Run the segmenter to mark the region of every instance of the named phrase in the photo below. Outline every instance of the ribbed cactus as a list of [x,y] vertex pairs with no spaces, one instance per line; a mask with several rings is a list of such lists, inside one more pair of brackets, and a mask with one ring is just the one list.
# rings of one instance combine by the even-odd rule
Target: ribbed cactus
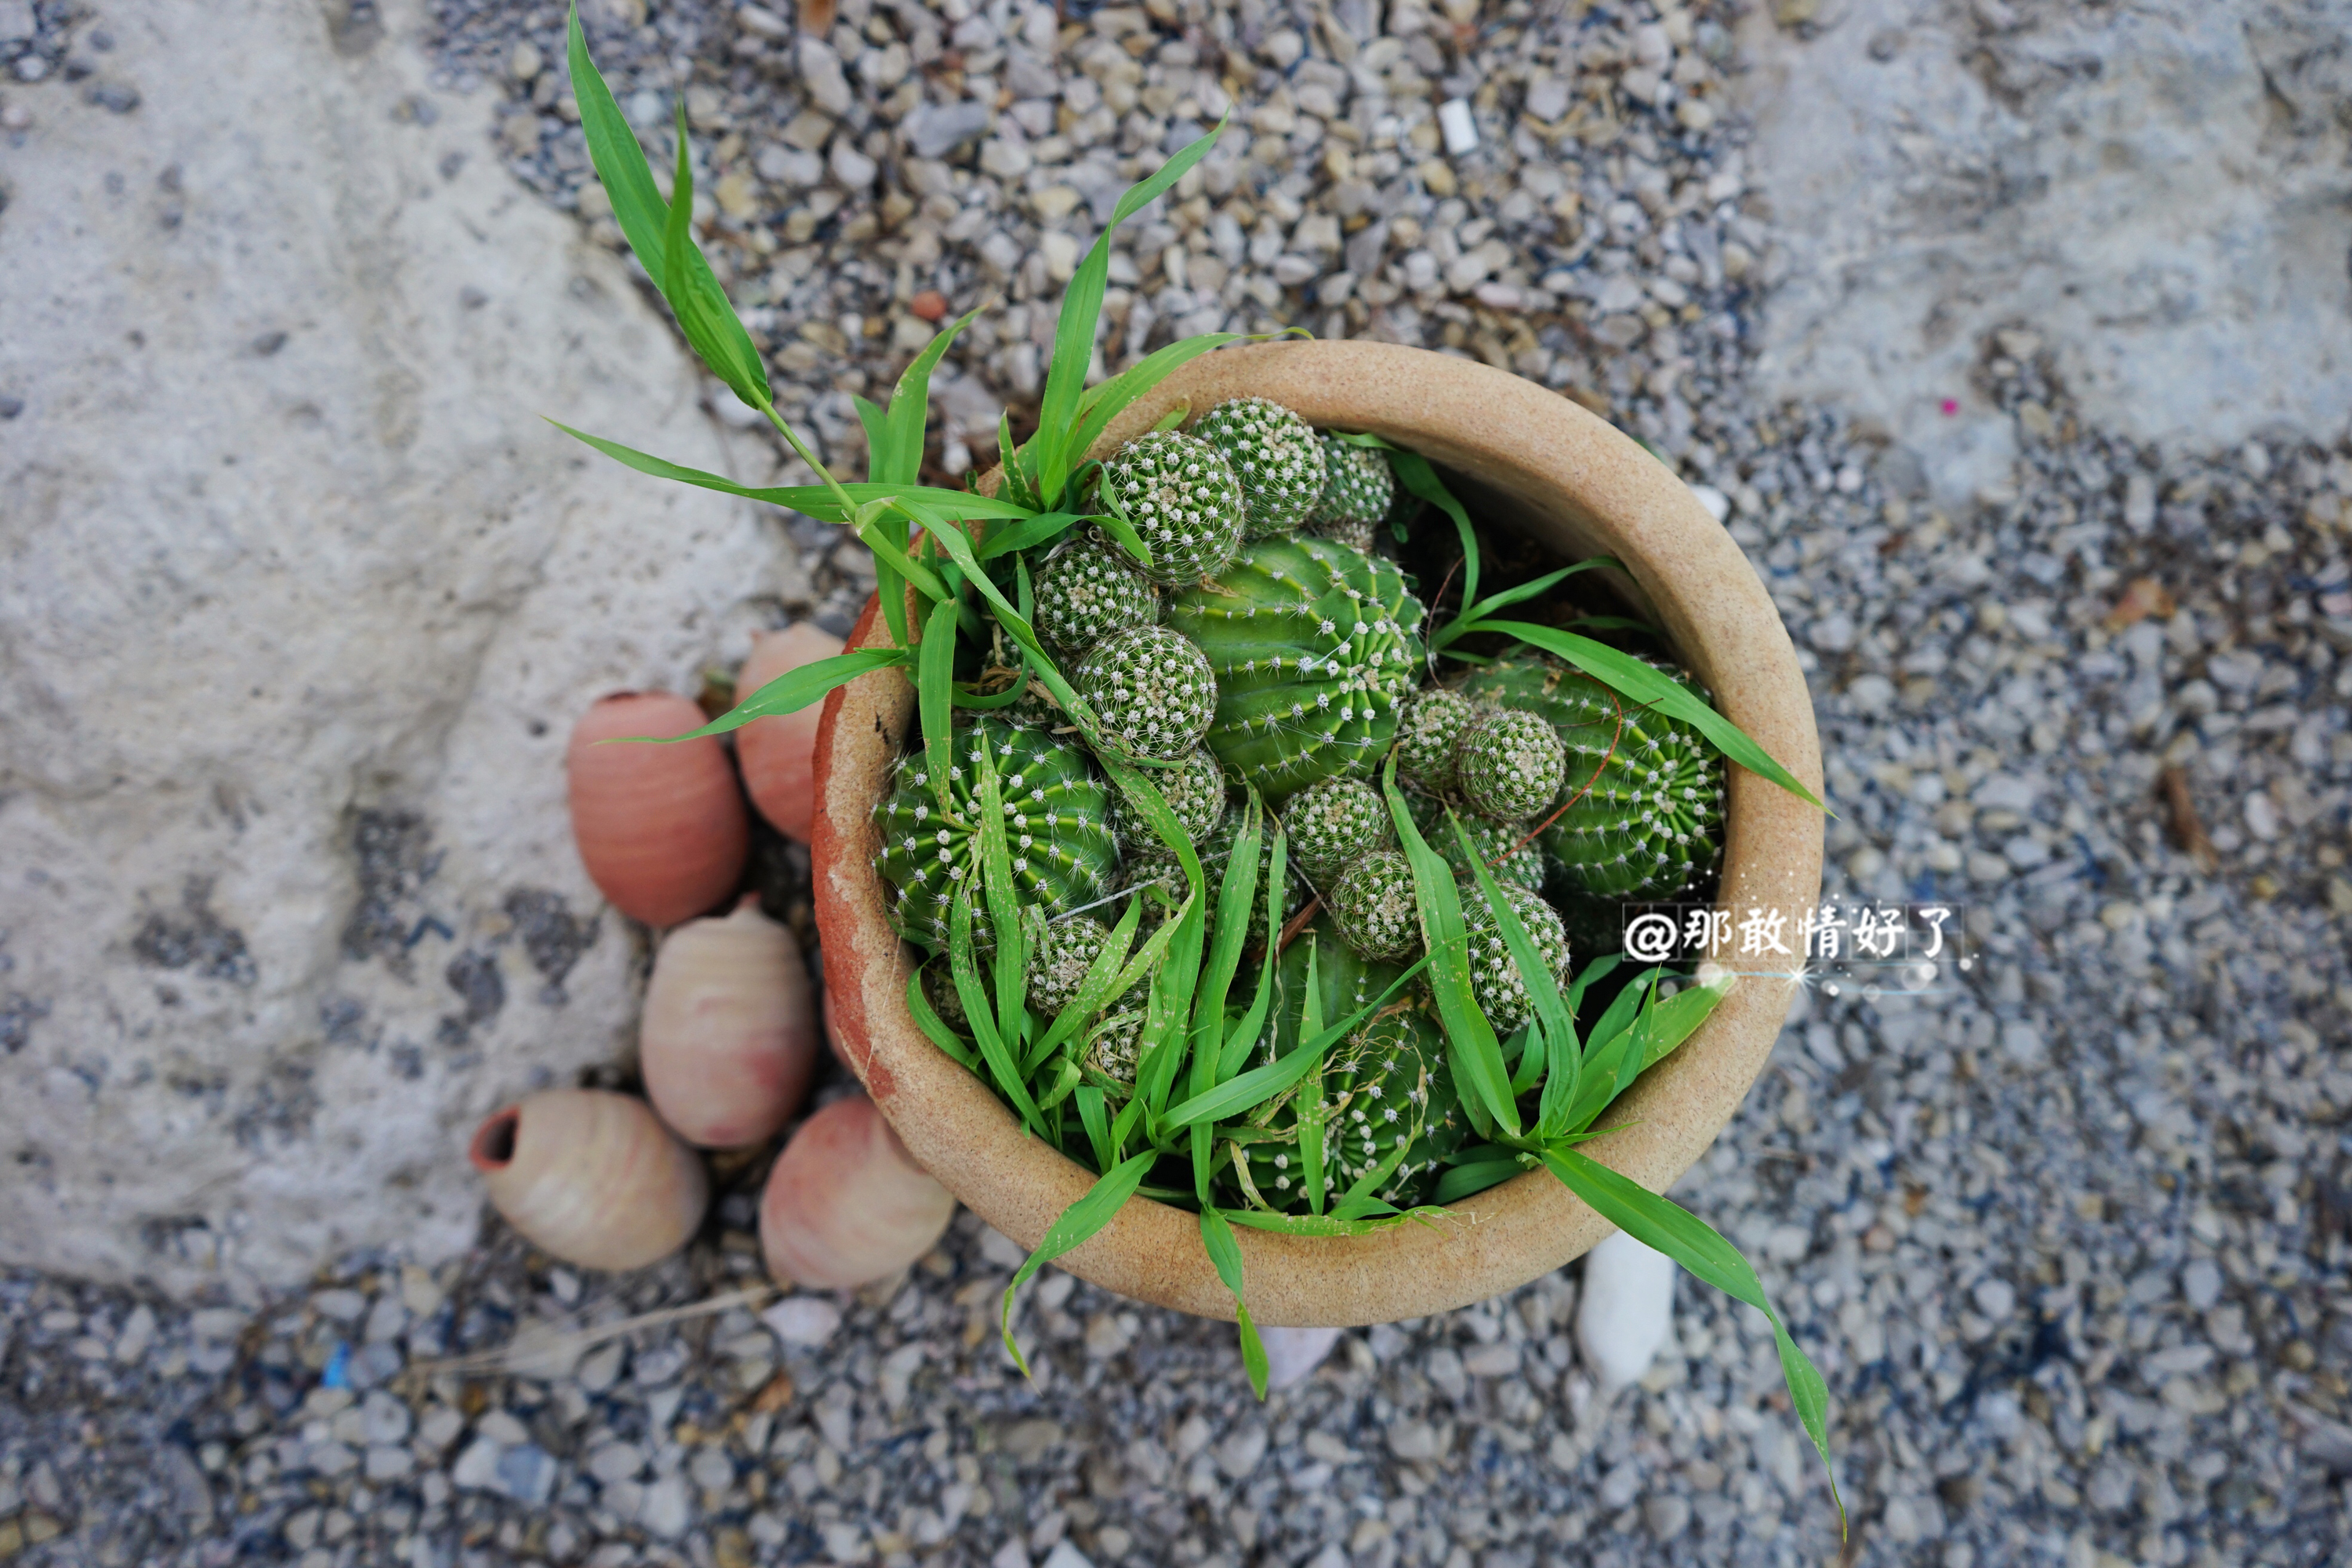
[[1362,857],[1386,846],[1393,833],[1388,809],[1376,790],[1360,779],[1341,777],[1322,780],[1292,795],[1282,810],[1281,818],[1288,838],[1289,849],[1303,872],[1318,886],[1330,881]]
[[1276,802],[1322,777],[1369,773],[1395,732],[1401,705],[1418,678],[1423,652],[1417,632],[1423,612],[1392,564],[1326,540],[1285,538],[1255,542],[1216,581],[1180,592],[1171,601],[1168,624],[1199,646],[1216,675],[1219,702],[1206,742],[1229,772]]
[[987,908],[981,878],[977,766],[980,749],[985,746],[998,773],[1013,871],[1019,900],[1051,915],[1089,902],[1108,889],[1118,852],[1107,824],[1108,800],[1082,747],[1043,731],[986,714],[955,731],[944,810],[929,774],[926,752],[919,749],[901,760],[892,789],[875,811],[881,847],[877,868],[895,890],[891,915],[898,931],[909,939],[943,952],[949,944],[950,914],[955,891],[969,889],[973,904],[975,940],[987,942]]
[[1520,822],[1546,810],[1559,801],[1567,752],[1561,739],[1541,714],[1507,708],[1491,708],[1482,712],[1461,735],[1457,753],[1458,788],[1468,804],[1481,815],[1499,822]]
[[[1198,846],[1225,819],[1227,805],[1223,770],[1205,746],[1194,745],[1171,767],[1147,770],[1149,778],[1178,818],[1191,841]],[[1112,826],[1124,852],[1131,857],[1168,856],[1171,853],[1116,786],[1112,787]]]
[[1103,638],[1076,666],[1072,683],[1095,709],[1102,739],[1132,759],[1175,760],[1194,747],[1210,724],[1217,707],[1218,685],[1206,656],[1187,638],[1161,626],[1134,626]]
[[[1528,1020],[1533,1006],[1525,978],[1502,933],[1493,909],[1473,879],[1461,885],[1460,895],[1468,938],[1468,952],[1474,997],[1498,1037],[1507,1035]],[[1500,889],[1557,983],[1565,985],[1565,973],[1570,956],[1569,942],[1559,915],[1535,891],[1504,881]]]
[[1244,535],[1253,541],[1290,531],[1303,524],[1325,489],[1325,457],[1317,435],[1296,413],[1266,399],[1251,396],[1222,402],[1193,425],[1192,434],[1223,454],[1242,486],[1245,512]]
[[[1669,899],[1713,867],[1720,854],[1725,793],[1723,757],[1701,735],[1682,722],[1633,704],[1588,676],[1548,659],[1518,659],[1481,669],[1465,684],[1465,692],[1543,714],[1565,742],[1568,754],[1563,796],[1581,795],[1541,839],[1548,857],[1559,861],[1584,892],[1606,899]],[[1687,684],[1687,676],[1669,668],[1664,671]]]
[[1176,586],[1197,582],[1222,570],[1233,560],[1241,544],[1244,517],[1241,485],[1221,453],[1194,437],[1173,432],[1154,432],[1129,444],[1105,464],[1101,484],[1104,495],[1117,505],[1154,556],[1145,574],[1162,585]]
[[1125,551],[1092,535],[1073,539],[1048,557],[1035,574],[1033,626],[1060,654],[1079,657],[1112,633],[1156,623],[1160,611],[1159,591]]
[[1457,757],[1461,737],[1476,716],[1476,705],[1458,692],[1444,688],[1431,688],[1416,693],[1407,706],[1397,734],[1396,750],[1399,780],[1428,795],[1442,796],[1453,795],[1458,784]]
[[[1479,858],[1498,879],[1537,891],[1543,890],[1546,874],[1544,860],[1536,842],[1520,843],[1528,835],[1528,824],[1499,824],[1469,813],[1459,818],[1471,837]],[[1441,803],[1425,796],[1413,796],[1408,800],[1415,824],[1426,840],[1466,882],[1472,879],[1469,867]]]
[[1370,554],[1376,527],[1385,517],[1395,496],[1395,481],[1385,453],[1327,437],[1321,437],[1327,476],[1324,489],[1307,523],[1311,531],[1343,542]]
[[[1244,1163],[1226,1178],[1253,1205],[1296,1213],[1308,1210],[1308,1167],[1301,1134],[1309,1127],[1320,1129],[1326,1196],[1337,1197],[1402,1146],[1407,1155],[1426,1132],[1439,1082],[1446,1073],[1442,1037],[1408,993],[1325,1054],[1320,1070],[1252,1111],[1237,1142]],[[1380,998],[1401,973],[1394,965],[1362,961],[1334,937],[1328,921],[1318,921],[1286,949],[1276,968],[1276,997],[1252,1066],[1278,1059],[1303,1039],[1309,956],[1314,960],[1318,1008],[1323,1026],[1339,1024]],[[1411,1179],[1401,1159],[1390,1184]]]
[[1419,918],[1412,867],[1401,852],[1391,849],[1369,854],[1342,874],[1326,896],[1336,930],[1349,947],[1367,959],[1394,962],[1409,956],[1421,942]]

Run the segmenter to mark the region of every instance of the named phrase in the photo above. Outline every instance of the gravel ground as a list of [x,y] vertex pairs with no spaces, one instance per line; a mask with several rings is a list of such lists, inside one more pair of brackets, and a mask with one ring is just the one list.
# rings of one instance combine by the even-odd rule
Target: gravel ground
[[[1990,334],[1978,365],[2027,450],[2014,489],[1939,515],[1904,455],[1828,409],[1758,407],[1742,377],[1770,216],[1745,195],[1738,126],[1714,111],[1729,54],[1721,9],[1614,4],[1431,13],[1346,1],[1313,13],[1163,0],[1052,27],[1050,13],[845,5],[828,51],[749,7],[590,1],[616,92],[642,121],[681,87],[704,137],[719,265],[826,452],[856,454],[847,391],[885,385],[932,312],[1003,294],[1011,307],[950,361],[940,463],[957,468],[1036,387],[1046,300],[1118,187],[1235,99],[1237,132],[1118,252],[1104,357],[1114,367],[1176,332],[1285,324],[1456,348],[1546,381],[1648,438],[1723,508],[1777,595],[1811,675],[1830,763],[1833,896],[1962,900],[1982,961],[1950,990],[1915,998],[1812,995],[1738,1119],[1676,1194],[1746,1249],[1828,1378],[1854,1561],[1944,1565],[2327,1563],[2352,1542],[2352,875],[2345,868],[2352,770],[2352,457],[2280,437],[2220,455],[2145,449],[2079,427],[2030,321]],[[849,1298],[758,1297],[750,1170],[686,1258],[617,1280],[555,1268],[491,1224],[475,1255],[432,1273],[383,1257],[343,1259],[304,1295],[181,1306],[17,1272],[0,1279],[0,1559],[47,1563],[838,1563],[1472,1564],[1840,1562],[1835,1519],[1756,1316],[1685,1280],[1669,1348],[1639,1386],[1601,1398],[1571,1348],[1575,1268],[1481,1308],[1351,1334],[1312,1380],[1257,1405],[1242,1382],[1230,1329],[1136,1308],[1047,1269],[1020,1315],[1039,1381],[1020,1382],[992,1342],[993,1304],[1018,1255],[968,1216],[906,1279]],[[526,182],[604,230],[556,75],[558,10],[442,3],[446,90],[499,91],[512,106],[498,149]],[[832,546],[806,613],[838,621],[871,583],[856,546]],[[1474,106],[1480,146],[1448,155],[1433,104],[1461,95]],[[714,1301],[693,1316],[594,1337],[632,1314]]]

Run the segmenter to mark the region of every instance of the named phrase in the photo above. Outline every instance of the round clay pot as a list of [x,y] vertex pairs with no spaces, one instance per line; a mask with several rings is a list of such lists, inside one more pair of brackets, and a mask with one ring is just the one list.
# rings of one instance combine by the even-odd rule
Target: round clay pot
[[[1744,554],[1678,479],[1633,440],[1563,396],[1483,363],[1375,342],[1315,342],[1227,348],[1192,361],[1122,414],[1093,455],[1105,456],[1181,401],[1200,412],[1230,396],[1259,395],[1296,410],[1311,425],[1381,434],[1461,476],[1475,507],[1574,559],[1604,552],[1624,563],[1631,576],[1610,573],[1618,591],[1664,630],[1724,713],[1819,795],[1822,765],[1808,689],[1774,605]],[[986,1086],[936,1049],[917,1028],[903,1004],[911,955],[887,924],[872,813],[915,716],[915,692],[902,673],[887,669],[832,693],[818,734],[814,877],[829,1006],[838,1047],[916,1159],[971,1208],[1025,1247],[1092,1184],[1091,1174],[1024,1131]],[[1535,1172],[1453,1206],[1458,1219],[1347,1238],[1292,1237],[1237,1227],[1253,1316],[1266,1325],[1359,1326],[1448,1310],[1517,1287],[1580,1256],[1613,1228],[1547,1173]],[[1581,1148],[1653,1191],[1665,1191],[1711,1144],[1767,1060],[1790,1004],[1793,983],[1752,974],[1740,980],[1699,1031],[1635,1085],[1608,1115],[1623,1127]],[[1110,1290],[1200,1315],[1232,1319],[1234,1303],[1205,1258],[1195,1215],[1134,1198],[1108,1227],[1057,1263]],[[1726,907],[1810,908],[1818,895],[1824,835],[1822,813],[1770,784],[1733,766],[1719,899]],[[871,604],[848,646],[887,646],[887,630]]]

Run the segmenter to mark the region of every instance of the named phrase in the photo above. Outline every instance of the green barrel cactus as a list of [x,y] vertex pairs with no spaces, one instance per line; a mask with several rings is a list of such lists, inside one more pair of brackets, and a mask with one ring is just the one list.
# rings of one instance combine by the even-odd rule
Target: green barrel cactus
[[1363,858],[1340,877],[1327,898],[1337,931],[1355,952],[1368,959],[1393,962],[1408,957],[1420,943],[1421,935],[1413,878],[1409,861],[1397,850],[1379,850]]
[[1199,742],[1216,712],[1219,685],[1204,653],[1187,638],[1165,627],[1144,625],[1116,633],[1097,644],[1076,667],[1071,684],[1096,710],[1101,739],[1131,758],[1163,761],[1180,758]]
[[1291,852],[1302,871],[1318,885],[1332,880],[1360,858],[1389,844],[1392,829],[1388,809],[1377,791],[1360,778],[1338,777],[1319,781],[1293,795],[1280,813]]
[[1309,516],[1307,527],[1314,532],[1339,541],[1370,554],[1376,527],[1385,517],[1393,500],[1397,485],[1384,452],[1342,441],[1327,435],[1321,438],[1327,475],[1324,489]]
[[955,731],[944,807],[928,771],[927,752],[919,749],[901,760],[892,788],[875,811],[875,823],[882,846],[877,867],[893,889],[891,920],[903,937],[937,950],[947,950],[953,895],[961,888],[971,892],[975,941],[988,944],[985,897],[982,889],[977,761],[984,746],[997,771],[1017,898],[1050,916],[1090,902],[1109,889],[1118,850],[1107,824],[1108,799],[1083,748],[1044,731],[985,714]]
[[1566,746],[1549,721],[1538,712],[1495,707],[1481,713],[1462,734],[1457,752],[1458,787],[1465,801],[1479,814],[1499,822],[1521,822],[1548,809],[1559,800],[1566,765]]
[[1156,623],[1160,609],[1159,591],[1124,551],[1098,538],[1088,536],[1072,540],[1046,558],[1034,577],[1033,626],[1061,654],[1078,658],[1113,633]]
[[[1225,1179],[1255,1206],[1301,1213],[1310,1208],[1302,1133],[1308,1126],[1321,1129],[1326,1194],[1335,1198],[1402,1147],[1408,1153],[1428,1131],[1429,1112],[1446,1073],[1442,1037],[1408,992],[1327,1053],[1320,1070],[1251,1111],[1236,1141],[1243,1161]],[[1302,1042],[1310,955],[1320,1023],[1334,1026],[1381,998],[1402,972],[1393,964],[1364,961],[1337,939],[1328,918],[1319,918],[1286,950],[1276,966],[1276,997],[1251,1066],[1276,1060]],[[1410,1177],[1401,1158],[1389,1181]]]
[[[1668,900],[1713,868],[1721,852],[1725,799],[1725,764],[1720,753],[1688,724],[1628,702],[1593,679],[1549,658],[1508,660],[1477,672],[1464,685],[1465,692],[1544,715],[1565,742],[1568,752],[1564,795],[1576,798],[1542,838],[1546,856],[1564,866],[1574,886],[1601,900]],[[1685,685],[1689,679],[1679,670],[1660,667]]]
[[[1148,776],[1178,818],[1189,839],[1198,847],[1224,821],[1228,810],[1223,769],[1206,747],[1196,744],[1181,757],[1173,767],[1149,770]],[[1126,854],[1144,858],[1169,856],[1167,847],[1116,786],[1110,790],[1113,831]]]
[[1234,557],[1242,542],[1244,517],[1242,487],[1223,456],[1206,443],[1176,432],[1152,432],[1128,445],[1105,464],[1099,492],[1126,517],[1152,553],[1153,563],[1142,570],[1153,582],[1172,587],[1196,583],[1223,570]]
[[[1526,980],[1503,935],[1493,908],[1473,880],[1461,885],[1460,896],[1468,940],[1468,953],[1474,998],[1498,1037],[1507,1035],[1528,1020],[1534,1008]],[[1538,892],[1506,881],[1499,886],[1556,982],[1565,989],[1570,949],[1561,918]]]
[[1326,489],[1326,458],[1317,434],[1296,413],[1266,399],[1251,395],[1221,403],[1194,424],[1191,433],[1223,456],[1240,483],[1244,500],[1245,537],[1255,540],[1292,531],[1304,523]]
[[1256,542],[1217,580],[1180,592],[1171,600],[1168,624],[1200,647],[1217,677],[1217,710],[1205,741],[1230,773],[1276,802],[1324,777],[1368,774],[1385,752],[1420,671],[1423,651],[1417,633],[1423,613],[1393,564],[1328,541],[1294,537]]
[[[1548,868],[1536,841],[1521,843],[1528,836],[1528,824],[1500,824],[1467,813],[1459,818],[1470,836],[1482,863],[1500,880],[1540,892],[1544,889]],[[1475,881],[1442,804],[1424,796],[1413,796],[1408,804],[1417,827],[1433,848],[1438,851],[1465,883]]]
[[1477,715],[1475,703],[1456,691],[1441,687],[1420,690],[1408,704],[1398,731],[1396,743],[1398,778],[1409,786],[1437,797],[1454,795],[1458,785],[1457,757],[1461,738]]

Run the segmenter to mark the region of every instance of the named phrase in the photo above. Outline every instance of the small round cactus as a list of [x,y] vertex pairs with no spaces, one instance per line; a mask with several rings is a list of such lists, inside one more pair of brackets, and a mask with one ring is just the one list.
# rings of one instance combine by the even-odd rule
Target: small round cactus
[[1101,952],[1108,938],[1108,927],[1089,915],[1076,915],[1052,921],[1036,921],[1032,927],[1027,974],[1029,1001],[1040,1016],[1049,1021],[1077,997],[1087,973]]
[[1328,896],[1337,931],[1350,947],[1364,958],[1393,962],[1410,955],[1420,942],[1420,928],[1412,870],[1402,852],[1381,849],[1363,858],[1341,876]]
[[[1499,824],[1472,814],[1460,817],[1471,838],[1480,860],[1501,882],[1516,884],[1536,891],[1542,891],[1547,872],[1538,843],[1520,844],[1528,832],[1528,825]],[[1432,847],[1438,851],[1468,886],[1475,881],[1442,804],[1425,797],[1414,797],[1410,803],[1414,821]]]
[[1103,740],[1130,757],[1171,762],[1194,747],[1209,726],[1217,706],[1218,685],[1206,656],[1183,636],[1159,626],[1135,626],[1105,638],[1077,665],[1073,684],[1096,710]]
[[1305,521],[1326,489],[1326,458],[1318,436],[1297,414],[1266,399],[1253,396],[1229,400],[1215,406],[1194,425],[1191,434],[1223,454],[1240,482],[1244,503],[1246,537],[1254,541],[1294,531]]
[[1199,646],[1217,676],[1219,706],[1206,742],[1230,773],[1277,801],[1326,776],[1369,773],[1387,748],[1420,668],[1423,648],[1416,634],[1423,612],[1392,564],[1326,540],[1286,538],[1257,541],[1216,582],[1178,593],[1170,601],[1170,625]]
[[1419,692],[1406,708],[1397,736],[1398,777],[1409,785],[1433,795],[1451,795],[1458,784],[1456,760],[1461,737],[1476,716],[1475,704],[1457,691],[1437,687]]
[[[1194,745],[1171,768],[1149,770],[1147,774],[1178,818],[1191,842],[1200,846],[1226,816],[1226,795],[1223,769],[1205,746]],[[1132,857],[1167,856],[1167,847],[1116,786],[1111,789],[1112,826],[1124,852]]]
[[942,956],[926,960],[919,973],[923,995],[937,1016],[951,1029],[960,1033],[969,1033],[968,1016],[953,980],[948,961]]
[[1416,1142],[1425,1135],[1437,1080],[1447,1072],[1441,1035],[1426,1019],[1412,1012],[1396,1012],[1371,1021],[1328,1053],[1318,1080],[1286,1091],[1256,1112],[1255,1135],[1244,1144],[1249,1189],[1263,1205],[1286,1213],[1308,1210],[1310,1171],[1302,1134],[1308,1124],[1321,1129],[1323,1185],[1328,1198],[1344,1194],[1360,1180],[1391,1162],[1389,1183],[1410,1177],[1407,1163]]
[[1498,822],[1521,822],[1549,807],[1559,798],[1566,763],[1566,748],[1548,720],[1536,713],[1509,709],[1494,709],[1481,714],[1462,734],[1457,752],[1458,784],[1465,799],[1479,813]]
[[1113,633],[1156,623],[1159,614],[1159,591],[1124,551],[1097,537],[1073,539],[1047,558],[1035,577],[1033,625],[1059,653],[1079,657]]
[[960,889],[972,895],[974,942],[989,946],[979,841],[979,761],[984,750],[998,776],[1017,898],[1051,915],[1088,902],[1107,890],[1118,856],[1107,825],[1107,795],[1081,747],[1040,730],[987,714],[955,731],[944,807],[928,771],[927,752],[919,749],[902,760],[893,786],[874,815],[881,847],[877,868],[895,890],[891,914],[896,928],[908,939],[942,952],[948,947],[953,897]]
[[1327,437],[1320,437],[1328,479],[1308,521],[1310,529],[1328,537],[1339,538],[1369,553],[1374,527],[1385,518],[1395,496],[1396,483],[1385,453]]
[[1319,781],[1292,796],[1281,813],[1292,856],[1307,877],[1318,884],[1331,880],[1360,858],[1389,843],[1391,826],[1387,807],[1373,787],[1360,779],[1341,777]]
[[1222,455],[1202,441],[1176,432],[1153,432],[1128,445],[1106,463],[1101,482],[1105,495],[1116,503],[1152,553],[1154,562],[1142,571],[1153,581],[1171,587],[1192,584],[1223,570],[1234,558],[1243,540],[1243,488]]
[[[1532,1014],[1533,1005],[1525,978],[1502,933],[1493,909],[1474,883],[1466,883],[1459,889],[1468,939],[1468,955],[1474,997],[1498,1037],[1517,1029]],[[1571,953],[1561,917],[1536,892],[1505,882],[1501,889],[1556,982],[1562,982]]]
[[[1720,854],[1725,800],[1724,759],[1695,729],[1627,700],[1593,679],[1549,658],[1507,660],[1476,672],[1465,685],[1466,694],[1543,714],[1567,745],[1564,793],[1571,802],[1541,840],[1547,857],[1563,865],[1572,886],[1603,900],[1672,898],[1713,867]],[[1662,666],[1662,672],[1688,684],[1681,671]]]
[[1092,1028],[1080,1059],[1083,1076],[1122,1100],[1133,1090],[1139,1058],[1139,1037],[1146,1019],[1144,990],[1139,987]]

